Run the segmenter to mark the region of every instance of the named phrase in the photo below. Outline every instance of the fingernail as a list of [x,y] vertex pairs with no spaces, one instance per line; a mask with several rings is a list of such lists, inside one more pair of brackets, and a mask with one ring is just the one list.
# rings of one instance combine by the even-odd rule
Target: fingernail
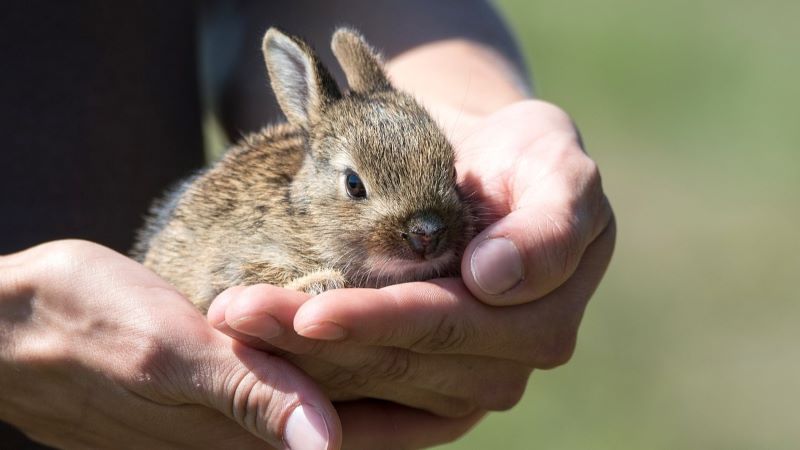
[[471,272],[480,289],[491,295],[501,294],[516,286],[523,278],[523,266],[521,257],[517,248],[511,240],[504,238],[491,238],[480,243],[473,252],[470,262]]
[[299,335],[309,338],[323,340],[338,340],[343,339],[346,335],[345,329],[339,325],[332,322],[326,322],[315,323],[298,331]]
[[289,450],[324,450],[328,448],[329,434],[323,415],[312,406],[301,404],[292,412],[286,423],[284,431],[284,442]]
[[237,319],[231,323],[231,327],[235,330],[252,336],[256,336],[263,340],[267,340],[279,336],[282,332],[282,328],[279,322],[272,316],[268,314],[256,314],[258,315],[245,316]]

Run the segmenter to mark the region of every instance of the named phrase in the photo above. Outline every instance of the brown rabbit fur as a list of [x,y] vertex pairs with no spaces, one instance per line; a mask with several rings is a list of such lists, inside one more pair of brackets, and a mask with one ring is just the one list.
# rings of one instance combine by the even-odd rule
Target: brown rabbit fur
[[342,95],[332,77],[305,42],[271,28],[264,37],[263,51],[271,83],[288,123],[269,126],[247,137],[226,152],[220,161],[185,183],[153,207],[152,214],[133,251],[143,263],[168,280],[204,311],[219,292],[232,285],[268,283],[316,294],[328,289],[343,287],[374,287],[459,273],[461,251],[474,233],[469,207],[457,190],[453,148],[425,110],[409,96],[392,89],[378,56],[357,32],[342,27],[333,35],[332,48],[345,73],[352,91]]

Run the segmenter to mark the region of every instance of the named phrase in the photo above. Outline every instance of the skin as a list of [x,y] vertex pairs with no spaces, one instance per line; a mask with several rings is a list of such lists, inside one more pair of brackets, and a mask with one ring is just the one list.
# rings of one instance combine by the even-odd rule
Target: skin
[[416,409],[367,400],[338,405],[336,411],[314,382],[286,361],[248,347],[210,328],[201,314],[171,286],[135,261],[104,247],[87,241],[69,240],[46,243],[12,255],[0,256],[0,384],[4,387],[0,405],[0,420],[14,424],[35,440],[59,448],[108,448],[129,449],[226,448],[249,449],[282,448],[291,440],[285,435],[288,418],[299,404],[317,409],[325,418],[330,436],[327,448],[341,448],[342,434],[349,436],[345,448],[361,449],[380,448],[419,448],[454,439],[465,432],[480,416],[476,414],[453,422]]
[[[232,288],[220,295],[211,306],[207,320],[218,329],[254,347],[282,354],[317,380],[334,399],[379,398],[441,415],[441,426],[457,430],[487,410],[507,410],[520,400],[532,370],[553,368],[570,360],[585,306],[600,281],[613,253],[616,232],[613,214],[603,191],[597,166],[583,150],[579,134],[566,112],[551,104],[529,98],[519,76],[501,56],[480,45],[463,41],[446,41],[418,48],[389,62],[388,69],[396,84],[419,97],[448,133],[457,150],[460,182],[480,200],[483,231],[468,245],[462,264],[462,279],[444,279],[397,285],[381,289],[338,289],[314,297],[266,285]],[[497,238],[509,239],[520,258],[516,266],[507,257],[493,263],[495,277],[506,281],[507,289],[484,291],[475,276],[474,253],[484,241]],[[423,71],[423,67],[447,67],[449,72]],[[454,72],[465,76],[448,78],[451,68]]]
[[3,323],[0,338],[0,380],[5,389],[0,404],[0,418],[19,427],[37,441],[64,448],[264,448],[264,441],[280,449],[288,416],[300,403],[315,408],[327,417],[332,431],[330,448],[337,448],[342,434],[335,410],[313,382],[286,362],[241,345],[208,327],[202,315],[170,285],[137,263],[102,246],[84,241],[54,241],[0,259],[0,316]]
[[[324,415],[330,448],[422,448],[461,437],[488,410],[509,408],[519,400],[532,368],[554,367],[570,358],[582,312],[610,260],[614,239],[614,222],[594,164],[582,151],[577,133],[567,115],[552,105],[528,99],[518,74],[497,53],[470,42],[446,41],[409,51],[393,59],[388,70],[396,83],[418,96],[429,107],[457,146],[460,178],[484,205],[482,233],[471,243],[464,260],[463,278],[392,286],[381,290],[336,290],[315,297],[270,286],[237,287],[223,293],[212,306],[207,322],[168,284],[132,260],[98,245],[81,241],[55,241],[0,259],[0,383],[8,388],[0,400],[0,420],[12,423],[39,441],[65,448],[257,448],[285,446],[288,418],[298,404],[309,405]],[[506,292],[492,294],[482,291],[472,274],[471,252],[485,239],[499,236],[510,238],[521,257],[523,279]],[[314,377],[316,383],[292,365],[251,347],[276,349]],[[384,398],[393,402],[370,400],[330,403],[326,393],[335,399]],[[454,70],[440,73],[429,68],[432,61]]]

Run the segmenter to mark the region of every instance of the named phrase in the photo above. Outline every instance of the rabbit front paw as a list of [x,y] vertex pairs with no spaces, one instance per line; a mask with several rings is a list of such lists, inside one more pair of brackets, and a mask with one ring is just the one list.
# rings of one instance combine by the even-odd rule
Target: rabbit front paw
[[339,271],[327,269],[323,269],[312,272],[301,277],[295,278],[284,286],[285,288],[305,292],[313,295],[317,295],[328,290],[346,287],[346,281],[344,277]]

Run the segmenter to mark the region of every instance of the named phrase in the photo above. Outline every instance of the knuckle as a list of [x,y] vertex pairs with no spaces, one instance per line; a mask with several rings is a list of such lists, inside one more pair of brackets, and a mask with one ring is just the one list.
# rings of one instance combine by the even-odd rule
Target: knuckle
[[610,205],[602,187],[602,176],[599,167],[595,161],[586,155],[582,160],[583,170],[582,185],[580,191],[583,192],[587,200],[584,214],[595,216],[606,216],[610,210]]
[[61,240],[43,244],[30,250],[35,256],[34,274],[44,280],[50,280],[54,282],[61,279],[69,279],[82,273],[91,263],[91,258],[103,254],[109,250],[91,242],[79,240]]
[[[221,411],[232,418],[246,430],[256,435],[281,437],[282,433],[282,427],[298,403],[296,396],[291,393],[275,387],[284,382],[283,378],[294,368],[283,360],[271,357],[273,366],[271,371],[250,370],[246,367],[231,362],[222,366],[215,366],[213,370],[222,381],[225,391],[230,394],[229,400],[221,406]],[[204,380],[199,376],[192,375],[191,380],[193,387],[200,388]]]
[[542,341],[536,350],[536,355],[533,357],[534,361],[533,366],[540,369],[551,369],[567,363],[571,358],[575,350],[577,338],[577,334],[574,330],[569,332],[562,332],[554,333]]
[[579,222],[586,223],[605,224],[613,214],[611,208],[610,202],[604,192],[602,184],[602,176],[599,167],[595,161],[587,155],[583,155],[580,161],[580,166],[578,170],[581,175],[576,182],[578,188],[575,192],[579,194],[577,201],[573,202],[574,215]]
[[512,408],[519,403],[526,391],[530,369],[524,368],[514,368],[504,371],[503,375],[499,376],[493,382],[482,394],[478,401],[479,406],[483,409],[495,411],[504,411]]
[[542,255],[545,259],[544,267],[548,268],[551,275],[563,280],[569,277],[577,265],[583,252],[583,233],[580,227],[578,218],[574,216],[570,217],[557,217],[549,214],[547,222],[548,226],[546,230],[542,230],[542,238],[546,243],[551,241],[552,245],[544,245]]
[[394,382],[404,382],[412,378],[412,374],[416,365],[414,356],[412,353],[400,348],[386,348],[377,357],[373,358],[361,368],[360,372],[377,379]]
[[544,115],[558,121],[567,121],[572,122],[572,120],[568,113],[562,108],[552,102],[536,99],[538,100],[532,100],[527,103],[532,112],[538,115]]
[[582,159],[582,171],[584,175],[584,184],[586,189],[592,192],[601,191],[602,179],[598,164],[593,159],[586,155]]
[[371,388],[373,384],[369,377],[366,377],[352,370],[341,367],[332,367],[324,376],[322,382],[328,391],[337,392],[354,392],[364,394]]
[[59,241],[51,244],[39,260],[44,270],[53,273],[72,273],[77,267],[77,262],[75,256],[80,253],[79,245],[71,241]]
[[434,326],[430,328],[415,342],[411,344],[410,350],[425,353],[448,353],[460,349],[468,340],[471,333],[467,324],[454,322],[449,316],[443,315]]
[[303,339],[296,343],[291,350],[295,353],[306,356],[319,356],[325,354],[328,350],[330,345],[327,341],[308,339]]
[[477,403],[467,399],[457,398],[448,398],[435,407],[431,412],[443,417],[452,418],[462,418],[470,415],[477,411],[479,407]]
[[[232,400],[228,405],[229,409],[227,412],[247,429],[252,432],[257,432],[258,429],[262,422],[267,422],[267,427],[272,428],[269,420],[264,421],[260,420],[259,413],[260,411],[251,407],[251,405],[259,403],[259,396],[263,394],[258,380],[253,374],[240,371],[233,371],[227,378],[227,389],[233,393]],[[285,414],[289,411],[288,409],[278,410]]]

